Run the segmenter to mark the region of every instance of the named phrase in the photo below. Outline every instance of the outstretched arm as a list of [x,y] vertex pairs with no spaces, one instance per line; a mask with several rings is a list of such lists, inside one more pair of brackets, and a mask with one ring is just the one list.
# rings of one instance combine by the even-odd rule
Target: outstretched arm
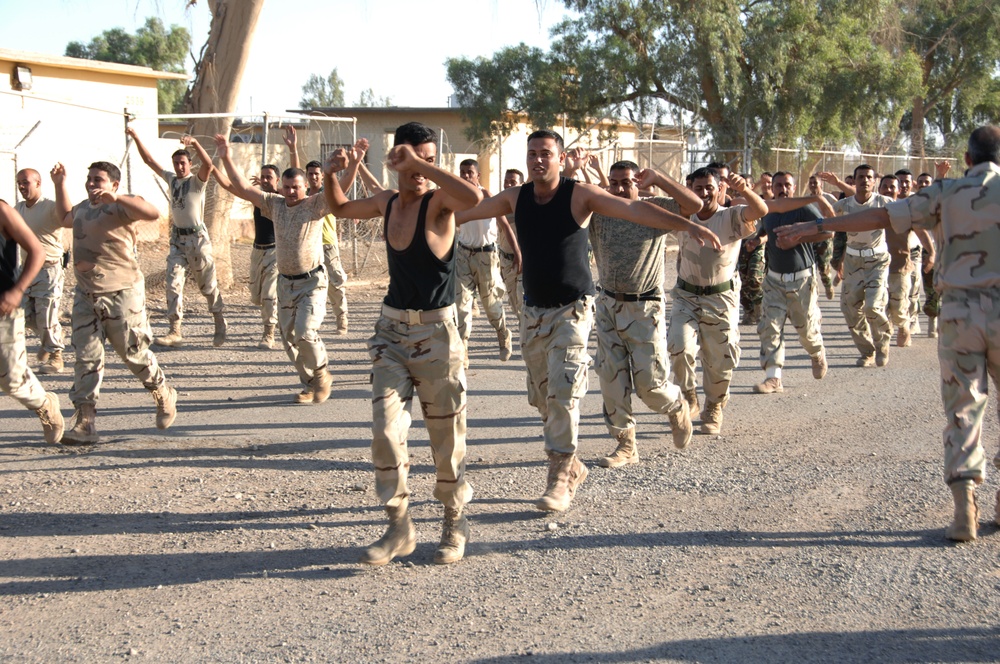
[[732,189],[746,200],[747,209],[743,211],[743,219],[746,224],[756,226],[755,222],[764,216],[768,213],[768,207],[764,200],[750,188],[744,178],[735,173],[731,173],[727,179],[730,187]]
[[334,173],[347,167],[346,154],[339,154],[334,152],[324,165],[324,180],[323,195],[332,214],[338,218],[361,219],[368,219],[384,215],[388,201],[395,192],[391,190],[384,190],[372,197],[353,200],[348,199],[343,190],[340,181],[333,177]]
[[0,296],[0,317],[9,315],[21,306],[22,297],[44,264],[45,252],[36,236],[29,228],[19,213],[5,202],[0,199],[0,232],[4,237],[14,241],[23,250],[25,258],[21,273],[14,285]]
[[710,244],[717,249],[721,249],[721,244],[715,233],[705,227],[695,223],[689,219],[672,213],[652,204],[639,200],[632,200],[619,198],[595,186],[589,185],[578,185],[579,189],[574,188],[574,192],[578,190],[583,192],[584,198],[583,202],[587,210],[609,216],[623,219],[642,225],[665,230],[675,230],[687,232],[701,244]]
[[289,152],[290,168],[300,168],[299,156],[297,150],[297,135],[294,126],[288,124],[285,128],[283,138]]
[[850,215],[812,222],[803,222],[774,229],[778,237],[780,247],[789,248],[804,241],[815,233],[828,232],[857,232],[890,228],[890,218],[885,208],[869,208]]
[[70,200],[66,178],[66,172],[65,168],[61,163],[57,162],[50,172],[50,176],[55,186],[56,194],[56,213],[60,220],[64,219],[72,208],[72,204]]
[[412,147],[407,144],[398,144],[390,151],[387,158],[387,165],[395,171],[413,171],[423,176],[438,185],[440,191],[435,193],[435,199],[440,192],[442,196],[440,203],[442,208],[456,212],[474,207],[482,200],[482,193],[478,188],[453,173],[447,171],[417,157]]
[[520,189],[520,185],[506,189],[491,197],[483,199],[479,204],[472,208],[464,210],[455,214],[456,223],[460,225],[469,221],[513,214]]
[[600,186],[605,189],[608,189],[610,185],[608,178],[604,171],[601,167],[600,160],[596,154],[590,154],[588,160],[588,165],[592,170],[598,174]]
[[217,156],[221,159],[227,175],[230,179],[232,188],[228,190],[235,195],[250,202],[257,207],[263,207],[263,196],[261,191],[250,184],[232,161],[230,147],[224,135],[217,134],[215,138]]
[[854,186],[848,184],[842,180],[840,180],[833,172],[821,172],[816,175],[817,177],[825,182],[836,186],[847,196],[852,196],[856,194],[856,190]]
[[664,191],[678,203],[682,215],[689,216],[698,212],[702,209],[703,201],[692,191],[666,175],[652,169],[642,169],[638,175],[638,185],[640,189],[649,189],[651,185],[655,185]]
[[133,127],[129,126],[125,130],[127,135],[132,139],[138,151],[141,158],[146,165],[156,172],[157,175],[161,175],[164,170],[160,165],[153,157],[146,147],[139,138]]
[[200,166],[197,175],[198,179],[203,182],[207,182],[213,169],[212,160],[204,148],[193,136],[186,135],[181,138],[181,144],[193,147],[198,155],[200,162]]

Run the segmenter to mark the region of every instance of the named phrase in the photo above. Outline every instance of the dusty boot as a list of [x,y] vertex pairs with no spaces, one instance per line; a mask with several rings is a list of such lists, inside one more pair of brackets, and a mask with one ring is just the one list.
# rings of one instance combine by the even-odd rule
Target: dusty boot
[[64,433],[61,440],[62,444],[71,445],[85,445],[98,443],[99,437],[96,430],[96,408],[95,404],[84,403],[77,405],[75,413],[76,420],[73,428]]
[[176,411],[177,393],[175,389],[164,384],[151,391],[157,408],[156,423],[157,428],[162,429],[168,428],[173,422],[176,416]]
[[36,358],[40,365],[46,363],[49,359],[51,354],[47,351],[43,350],[39,350],[36,356]]
[[389,520],[389,527],[380,539],[365,549],[360,560],[361,563],[372,565],[384,565],[388,563],[395,557],[408,555],[414,551],[416,544],[416,534],[414,526],[408,512],[408,501],[404,500],[399,507],[386,507]]
[[888,363],[888,345],[884,348],[876,350],[875,359],[875,365],[878,367],[885,367]]
[[907,347],[911,345],[911,333],[909,327],[905,325],[901,325],[898,330],[896,342],[897,347]]
[[48,355],[46,361],[39,367],[38,374],[58,374],[63,372],[64,368],[64,362],[61,350],[57,350]]
[[701,432],[705,434],[719,434],[721,431],[721,426],[723,419],[723,403],[706,400],[704,409],[701,414],[702,423]]
[[575,454],[548,452],[549,460],[549,467],[546,490],[542,497],[535,503],[538,510],[564,512],[569,506],[575,494],[575,490],[586,478],[589,472],[586,466],[581,462]]
[[824,378],[827,373],[828,365],[824,349],[819,352],[816,356],[811,356],[812,374],[815,379],[819,380]]
[[866,355],[860,357],[856,362],[856,366],[864,368],[871,367],[875,365],[875,360],[874,356],[870,355]]
[[608,456],[603,457],[598,460],[599,465],[606,468],[613,468],[629,464],[634,464],[639,462],[639,457],[636,444],[634,428],[629,428],[616,437],[617,443],[616,449]]
[[909,332],[913,335],[919,335],[921,331],[921,328],[918,316],[914,316],[911,324],[909,328]]
[[314,403],[314,391],[312,387],[305,387],[299,394],[295,396],[295,402],[301,404]]
[[950,487],[954,500],[954,517],[952,522],[946,530],[945,534],[948,539],[959,541],[972,541],[977,538],[978,512],[975,497],[975,482],[971,480],[960,480],[951,483]]
[[688,390],[683,392],[683,397],[689,406],[689,416],[692,421],[699,419],[700,415],[700,406],[699,404],[696,390]]
[[216,348],[221,346],[226,342],[228,325],[226,320],[224,317],[222,312],[213,312],[214,322],[214,329],[213,344]]
[[831,301],[834,297],[834,290],[832,282],[824,284],[826,298]]
[[671,424],[673,441],[676,448],[681,449],[686,448],[692,439],[693,429],[692,420],[690,414],[690,407],[687,401],[683,398],[678,400],[677,404],[672,411],[668,411],[668,416]]
[[183,343],[183,338],[181,330],[181,320],[174,320],[170,322],[170,328],[168,334],[155,339],[155,343],[162,346],[171,347],[180,347]]
[[64,431],[64,419],[61,413],[57,395],[52,392],[45,392],[45,403],[35,411],[41,422],[43,429],[44,438],[47,443],[58,443],[62,439]]
[[929,317],[928,322],[928,338],[938,338],[938,321],[936,316],[934,317]]
[[754,392],[764,394],[778,393],[783,392],[783,386],[780,378],[776,377],[770,377],[765,379],[762,383],[756,384],[753,387]]
[[500,361],[505,362],[509,360],[512,354],[512,346],[511,333],[506,328],[501,331],[497,331],[497,335],[499,347],[499,357]]
[[314,388],[313,391],[313,402],[319,404],[325,402],[330,396],[332,385],[332,378],[327,368],[324,367],[316,371],[313,381]]
[[342,314],[337,317],[337,321],[336,334],[341,335],[346,335],[348,332],[348,320],[346,314]]
[[434,560],[435,564],[449,564],[457,562],[463,558],[466,544],[469,538],[469,525],[460,508],[452,508],[446,507],[440,543],[435,553]]
[[274,325],[268,324],[264,326],[262,336],[260,341],[257,346],[262,349],[273,349],[275,341],[274,330],[275,332]]

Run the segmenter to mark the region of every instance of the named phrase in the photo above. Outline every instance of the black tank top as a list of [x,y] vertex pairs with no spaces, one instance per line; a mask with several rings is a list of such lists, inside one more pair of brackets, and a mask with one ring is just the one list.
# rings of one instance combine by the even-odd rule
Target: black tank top
[[515,225],[523,259],[522,275],[525,304],[535,307],[558,307],[595,293],[588,257],[588,231],[577,223],[572,214],[571,202],[575,181],[562,176],[555,196],[543,206],[535,201],[533,182],[521,186],[515,212]]
[[16,281],[15,277],[17,272],[18,262],[18,245],[14,240],[5,238],[0,233],[0,294],[5,293],[13,288]]
[[275,234],[272,220],[264,216],[260,208],[255,206],[253,214],[255,231],[254,243],[260,245],[275,244]]
[[384,300],[385,305],[398,309],[431,310],[453,305],[456,297],[455,262],[454,243],[446,260],[439,259],[431,250],[427,243],[425,230],[427,210],[433,191],[424,195],[421,201],[415,231],[409,246],[403,250],[395,250],[389,242],[389,222],[391,207],[398,197],[398,193],[391,198],[386,209],[383,231],[385,240],[390,280],[387,294]]

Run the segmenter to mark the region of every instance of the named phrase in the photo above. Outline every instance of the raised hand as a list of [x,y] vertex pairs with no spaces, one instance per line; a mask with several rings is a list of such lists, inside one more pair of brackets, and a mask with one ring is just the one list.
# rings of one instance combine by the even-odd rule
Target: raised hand
[[825,171],[817,173],[817,177],[824,182],[831,184],[836,185],[839,179],[834,173]]
[[230,154],[230,146],[225,136],[221,134],[216,134],[215,139],[216,151],[216,155],[221,158],[227,158]]
[[295,149],[297,144],[297,135],[294,126],[289,124],[285,126],[284,130],[283,141],[289,149]]
[[193,136],[189,135],[184,135],[180,138],[180,142],[186,147],[189,147],[193,145],[197,144],[197,140]]
[[400,144],[393,147],[389,152],[387,156],[387,165],[393,170],[398,172],[412,169],[416,163],[420,161],[413,149],[409,144]]
[[[347,168],[349,161],[354,157],[349,156],[348,151],[343,148],[336,148],[328,159],[328,163],[332,166],[334,172],[338,172]],[[353,147],[350,152],[356,153]]]
[[50,176],[53,182],[57,187],[62,185],[66,177],[66,168],[59,162],[57,162],[50,171]]
[[726,179],[730,187],[736,192],[742,194],[747,190],[748,186],[746,180],[741,176],[735,173],[731,173]]
[[946,177],[951,168],[951,162],[947,160],[935,161],[935,167],[936,179],[941,179]]
[[127,125],[125,131],[126,135],[134,140],[136,139],[136,132],[133,127],[129,125],[128,127]]

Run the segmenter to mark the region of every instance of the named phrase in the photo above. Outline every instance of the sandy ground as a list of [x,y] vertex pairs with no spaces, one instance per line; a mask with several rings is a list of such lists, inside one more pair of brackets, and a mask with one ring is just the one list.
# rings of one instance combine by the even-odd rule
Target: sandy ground
[[[698,435],[683,453],[672,449],[666,420],[637,403],[641,464],[615,470],[599,469],[594,461],[614,448],[603,423],[596,375],[582,406],[580,450],[592,471],[568,513],[548,516],[533,509],[545,479],[539,417],[526,401],[521,355],[502,365],[496,360],[495,339],[482,318],[477,319],[468,378],[469,478],[477,493],[468,509],[473,535],[464,561],[446,568],[432,564],[442,511],[432,497],[431,458],[418,407],[411,432],[413,509],[420,541],[414,554],[380,569],[357,564],[361,548],[381,535],[385,520],[371,487],[369,365],[365,348],[382,292],[378,278],[350,288],[351,332],[335,337],[329,320],[323,332],[336,367],[333,397],[324,405],[295,406],[296,379],[284,352],[258,350],[259,320],[240,282],[227,296],[232,337],[224,348],[212,349],[210,320],[199,294],[188,286],[187,347],[156,350],[170,381],[180,390],[179,418],[169,431],[155,429],[153,399],[111,356],[97,416],[102,443],[86,450],[44,445],[35,418],[7,397],[0,401],[0,660],[7,662],[369,661],[564,662],[698,661],[981,662],[1000,660],[1000,535],[991,521],[998,482],[992,474],[979,493],[981,536],[975,544],[955,545],[942,538],[952,502],[941,478],[941,409],[934,341],[919,336],[911,349],[893,349],[888,368],[854,369],[855,353],[836,302],[821,300],[831,370],[826,380],[814,381],[803,349],[790,338],[783,395],[754,395],[750,386],[761,379],[756,331],[743,327],[743,354],[721,436]],[[163,333],[162,248],[144,249],[154,330]],[[70,372],[43,378],[69,411]],[[997,452],[996,404],[992,399],[983,438],[990,458]],[[235,246],[237,273],[245,275],[246,247]]]

